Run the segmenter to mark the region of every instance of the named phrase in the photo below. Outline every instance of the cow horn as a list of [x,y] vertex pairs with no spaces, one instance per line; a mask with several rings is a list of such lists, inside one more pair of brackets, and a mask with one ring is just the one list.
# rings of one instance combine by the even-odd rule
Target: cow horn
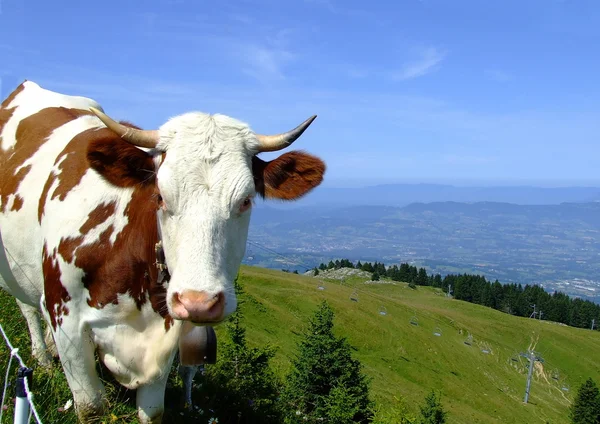
[[302,135],[302,134],[314,120],[318,116],[313,115],[297,127],[287,132],[275,135],[263,135],[257,134],[256,136],[260,144],[259,147],[259,152],[264,152],[277,151],[287,147],[293,143],[298,138]]
[[159,140],[159,132],[156,130],[140,130],[126,126],[115,121],[101,111],[91,106],[90,109],[106,126],[120,136],[124,140],[139,147],[151,148],[155,148]]

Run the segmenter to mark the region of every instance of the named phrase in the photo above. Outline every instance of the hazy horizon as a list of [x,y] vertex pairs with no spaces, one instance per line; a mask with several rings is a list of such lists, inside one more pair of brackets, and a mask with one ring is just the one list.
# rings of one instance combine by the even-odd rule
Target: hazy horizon
[[340,178],[328,179],[327,176],[320,187],[327,188],[359,188],[388,185],[438,185],[460,187],[515,187],[558,188],[573,188],[600,187],[600,179],[596,180],[570,180],[532,179],[424,179],[364,179]]

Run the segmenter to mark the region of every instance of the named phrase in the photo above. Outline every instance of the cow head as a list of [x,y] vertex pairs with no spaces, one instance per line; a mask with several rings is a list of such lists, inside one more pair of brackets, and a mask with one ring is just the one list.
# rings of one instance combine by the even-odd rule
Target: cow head
[[[235,310],[237,303],[232,284],[244,255],[253,200],[257,195],[266,198],[293,200],[299,198],[321,183],[326,165],[318,158],[299,151],[288,152],[271,161],[263,161],[256,156],[259,152],[275,151],[285,148],[298,138],[313,121],[313,116],[296,128],[286,133],[268,136],[255,134],[246,124],[224,115],[210,115],[194,112],[181,115],[169,120],[157,130],[139,130],[116,122],[97,109],[91,110],[109,128],[119,136],[118,143],[90,145],[88,152],[89,163],[110,182],[130,187],[142,184],[154,184],[158,221],[166,260],[171,276],[167,291],[167,304],[170,315],[175,319],[191,321],[198,324],[219,322]],[[106,161],[107,154],[114,159]]]

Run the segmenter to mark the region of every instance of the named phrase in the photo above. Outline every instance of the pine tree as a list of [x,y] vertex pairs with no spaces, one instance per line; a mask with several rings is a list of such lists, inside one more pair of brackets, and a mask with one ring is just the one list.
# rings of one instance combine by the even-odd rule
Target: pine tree
[[409,270],[408,282],[416,283],[418,279],[418,271],[416,267],[415,266],[411,266],[410,265]]
[[418,285],[425,286],[428,284],[428,276],[425,268],[420,268],[418,272],[416,284],[417,283]]
[[244,303],[241,297],[243,290],[236,277],[234,282],[235,292],[239,300],[237,309],[230,317],[226,323],[226,338],[219,343],[220,354],[216,364],[208,368],[204,378],[202,390],[207,394],[206,408],[212,409],[221,423],[281,423],[281,413],[277,399],[279,392],[280,384],[270,366],[270,361],[275,355],[276,349],[269,346],[261,348],[252,348],[247,345],[245,328],[242,324],[243,314],[239,307]]
[[571,422],[574,424],[600,424],[600,391],[592,378],[588,378],[580,387],[576,397],[571,407],[570,414]]
[[311,320],[298,347],[298,355],[293,361],[293,369],[287,377],[287,384],[282,396],[285,418],[284,422],[290,424],[332,422],[343,424],[348,423],[367,423],[371,418],[372,403],[369,397],[369,383],[362,371],[362,366],[358,360],[352,358],[350,346],[345,338],[336,337],[333,332],[333,324],[334,312],[326,301],[322,301]]
[[426,396],[424,405],[420,407],[421,415],[421,419],[417,422],[420,424],[444,424],[446,421],[447,412],[443,410],[441,403],[441,395],[439,399],[433,390]]
[[380,276],[378,272],[376,270],[373,274],[372,272],[371,280],[374,281],[378,281],[380,280]]

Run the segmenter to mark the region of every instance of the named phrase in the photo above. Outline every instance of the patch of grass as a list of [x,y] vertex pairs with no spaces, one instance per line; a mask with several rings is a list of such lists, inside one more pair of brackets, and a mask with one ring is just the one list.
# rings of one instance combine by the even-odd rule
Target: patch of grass
[[[568,423],[568,408],[579,385],[589,376],[600,381],[600,364],[594,357],[600,350],[600,332],[572,328],[548,322],[511,316],[488,308],[447,298],[434,289],[426,287],[410,290],[405,283],[363,285],[364,279],[351,277],[341,284],[339,280],[324,281],[325,290],[318,290],[319,279],[242,265],[239,279],[245,292],[244,323],[250,345],[263,346],[268,343],[278,348],[272,364],[281,376],[288,372],[300,335],[321,299],[326,299],[335,311],[335,332],[346,337],[354,348],[353,355],[364,364],[366,374],[372,378],[372,394],[383,416],[397,407],[398,399],[403,399],[411,412],[416,413],[425,396],[433,389],[441,391],[444,408],[449,412],[448,423],[532,423],[537,422]],[[59,365],[48,373],[42,372],[29,354],[29,339],[25,322],[11,297],[0,291],[0,321],[28,365],[34,367],[34,391],[36,404],[45,422],[76,423],[75,411],[57,412],[71,396]],[[100,366],[113,410],[99,422],[137,422],[134,391],[125,390],[112,380],[106,370]],[[210,411],[186,413],[179,400],[183,386],[173,367],[167,389],[165,423],[192,422],[208,422]],[[545,363],[536,363],[529,404],[523,404],[527,367],[526,359],[517,355],[532,346],[543,356]],[[4,376],[9,353],[4,344],[0,342],[0,375]],[[202,409],[204,400],[196,389],[193,400]],[[350,301],[350,295],[357,288],[359,302]],[[5,412],[6,422],[12,422],[12,408]],[[419,326],[410,325],[411,316],[418,316]],[[222,338],[224,327],[216,326],[217,335]],[[471,346],[464,343],[470,333],[473,337]],[[551,373],[559,370],[559,380],[553,380]],[[202,384],[202,376],[196,376],[196,384]],[[387,315],[378,314],[383,305]],[[441,337],[433,335],[435,330],[441,330]],[[560,389],[569,384],[569,393]],[[8,392],[14,398],[14,386]],[[13,364],[13,379],[17,372]]]

